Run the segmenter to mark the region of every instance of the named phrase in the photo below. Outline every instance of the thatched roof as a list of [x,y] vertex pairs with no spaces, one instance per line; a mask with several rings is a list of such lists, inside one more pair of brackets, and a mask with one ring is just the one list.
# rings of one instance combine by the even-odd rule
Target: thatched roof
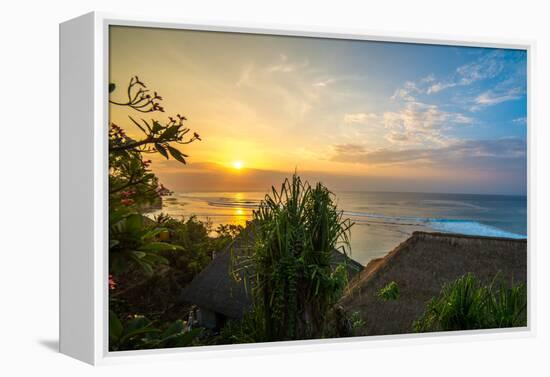
[[[363,271],[350,282],[348,293],[343,297],[340,303],[348,313],[358,312],[366,323],[367,333],[371,335],[411,333],[413,321],[423,314],[426,303],[433,297],[438,295],[443,285],[467,273],[472,273],[483,282],[490,283],[497,273],[509,283],[526,283],[527,275],[527,241],[511,239],[486,237],[476,237],[451,234],[414,232],[412,236],[382,258],[371,261]],[[396,281],[401,295],[398,300],[384,301],[377,296],[379,290],[392,281]]]
[[201,307],[224,315],[230,318],[241,318],[245,312],[250,307],[251,302],[244,284],[235,280],[231,274],[231,260],[233,255],[242,253],[242,249],[246,244],[244,240],[239,239],[232,245],[216,255],[212,262],[203,270],[183,289],[181,297],[183,301],[197,305]]
[[[184,289],[181,297],[183,301],[197,305],[202,308],[222,314],[230,318],[241,318],[251,305],[250,290],[251,283],[245,288],[243,273],[239,274],[242,280],[236,281],[231,274],[231,259],[243,255],[245,249],[253,241],[252,236],[245,236],[236,240],[232,245],[216,255],[212,262],[202,271]],[[336,266],[346,261],[348,276],[350,280],[363,269],[362,265],[334,249],[332,264]]]

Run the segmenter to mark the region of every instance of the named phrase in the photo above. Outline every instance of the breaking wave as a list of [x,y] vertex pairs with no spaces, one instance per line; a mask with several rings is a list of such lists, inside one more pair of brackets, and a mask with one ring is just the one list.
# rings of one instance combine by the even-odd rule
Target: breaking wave
[[457,219],[433,218],[414,217],[404,216],[391,216],[359,212],[352,212],[344,211],[344,214],[351,217],[355,222],[373,222],[371,220],[388,224],[420,226],[429,228],[436,231],[448,233],[455,233],[467,235],[510,238],[521,239],[526,238],[526,235],[519,234],[503,230],[493,226],[476,221],[471,220]]

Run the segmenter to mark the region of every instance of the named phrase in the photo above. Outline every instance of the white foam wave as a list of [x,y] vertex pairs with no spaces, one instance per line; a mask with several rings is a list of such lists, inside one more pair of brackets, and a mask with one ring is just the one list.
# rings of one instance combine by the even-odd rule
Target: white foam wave
[[447,233],[455,233],[467,235],[510,238],[519,239],[523,239],[527,237],[524,235],[518,234],[499,229],[495,227],[474,221],[460,220],[438,220],[434,219],[429,221],[429,227],[435,230]]
[[462,234],[467,235],[508,238],[521,239],[526,238],[526,235],[519,234],[503,230],[496,227],[471,220],[455,219],[446,219],[400,216],[391,216],[360,212],[351,212],[345,211],[344,214],[348,216],[353,217],[362,222],[361,218],[367,218],[379,220],[383,220],[388,223],[393,224],[424,226],[433,230],[441,232]]

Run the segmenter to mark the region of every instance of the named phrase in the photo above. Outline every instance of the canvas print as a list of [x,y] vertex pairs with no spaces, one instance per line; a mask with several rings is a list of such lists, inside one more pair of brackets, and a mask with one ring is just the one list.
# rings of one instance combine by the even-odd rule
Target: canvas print
[[109,125],[109,283],[109,351],[117,351],[401,334],[526,327],[527,319],[527,51],[523,50],[168,29],[122,26],[109,27]]

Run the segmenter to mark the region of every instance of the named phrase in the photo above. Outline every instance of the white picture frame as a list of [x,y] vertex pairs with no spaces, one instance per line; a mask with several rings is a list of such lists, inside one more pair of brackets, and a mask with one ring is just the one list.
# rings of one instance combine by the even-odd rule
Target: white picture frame
[[141,360],[221,357],[242,354],[290,353],[297,348],[312,350],[379,347],[398,342],[407,343],[427,343],[534,336],[536,332],[534,271],[535,252],[532,242],[528,242],[528,328],[446,333],[398,335],[224,346],[193,347],[189,348],[108,352],[108,217],[107,192],[108,157],[107,138],[108,108],[108,32],[111,25],[233,32],[395,42],[523,49],[527,51],[528,75],[528,114],[527,118],[528,168],[528,239],[533,239],[533,189],[531,184],[534,131],[532,122],[533,104],[531,99],[533,76],[532,58],[535,48],[534,41],[499,40],[480,38],[467,38],[409,33],[405,34],[356,30],[318,28],[306,26],[295,27],[230,23],[205,24],[188,20],[152,19],[92,12],[60,24],[60,352],[91,364],[105,364]]

